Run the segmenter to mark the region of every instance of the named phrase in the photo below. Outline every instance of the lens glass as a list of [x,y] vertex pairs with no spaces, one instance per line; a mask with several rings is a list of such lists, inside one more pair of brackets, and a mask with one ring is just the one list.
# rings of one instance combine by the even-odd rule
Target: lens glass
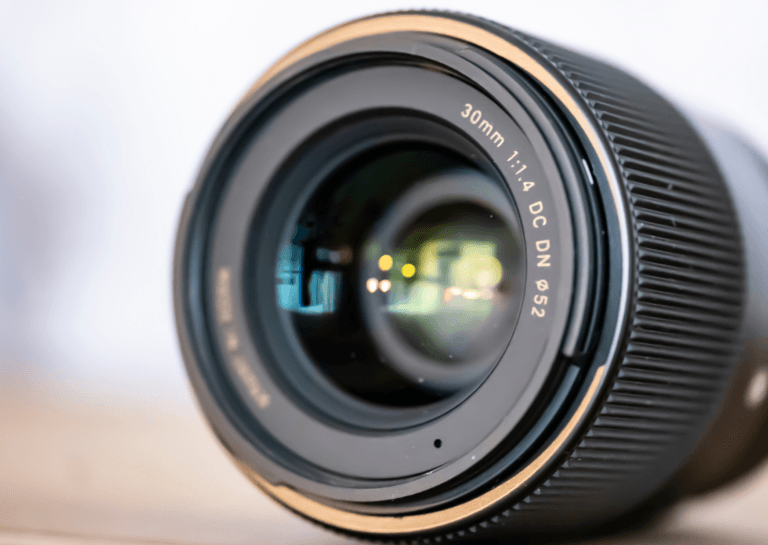
[[492,369],[509,343],[520,306],[519,301],[524,284],[524,255],[518,218],[509,193],[491,176],[465,164],[444,151],[435,149],[388,149],[363,156],[322,182],[303,206],[296,221],[287,227],[277,260],[275,280],[278,305],[302,345],[308,360],[337,386],[359,398],[389,405],[409,406],[427,403],[477,385]]
[[375,272],[365,280],[367,295],[392,324],[401,340],[424,357],[446,365],[476,359],[488,350],[488,343],[495,341],[502,324],[494,326],[509,305],[513,292],[513,277],[518,271],[511,251],[513,234],[500,218],[487,208],[471,202],[456,202],[437,206],[425,212],[401,231],[391,254],[381,252],[381,247],[375,239],[366,246],[364,259],[376,261]]

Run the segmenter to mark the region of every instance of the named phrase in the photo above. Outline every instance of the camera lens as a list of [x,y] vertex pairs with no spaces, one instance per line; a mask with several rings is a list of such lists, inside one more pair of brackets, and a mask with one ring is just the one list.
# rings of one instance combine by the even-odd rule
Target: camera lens
[[[644,84],[615,68],[493,23],[455,14],[410,12],[371,17],[337,27],[303,44],[270,69],[236,107],[209,152],[182,216],[175,258],[175,307],[184,360],[205,415],[240,468],[265,492],[301,515],[351,534],[380,539],[431,540],[483,535],[576,531],[646,514],[682,495],[708,489],[744,473],[766,456],[755,444],[768,410],[746,393],[767,352],[760,336],[768,325],[768,295],[764,294],[766,231],[760,210],[768,204],[768,171],[763,160],[738,140],[693,121]],[[722,457],[708,455],[733,430]]]

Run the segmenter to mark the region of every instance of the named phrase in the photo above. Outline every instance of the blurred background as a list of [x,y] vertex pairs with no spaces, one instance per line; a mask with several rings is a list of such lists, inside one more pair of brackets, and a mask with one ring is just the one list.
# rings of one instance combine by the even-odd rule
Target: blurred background
[[[273,61],[309,36],[348,19],[384,10],[430,7],[472,12],[592,54],[624,67],[678,102],[740,131],[764,153],[768,152],[768,2],[705,2],[514,1],[496,2],[444,0],[413,5],[400,2],[87,2],[0,1],[0,529],[0,541],[37,543],[37,539],[152,540],[179,542],[336,542],[333,538],[269,504],[233,469],[198,414],[176,343],[171,297],[171,256],[180,207],[210,142],[235,102]],[[663,535],[696,543],[768,543],[768,526],[754,507],[768,500],[766,469],[705,503],[681,507]]]

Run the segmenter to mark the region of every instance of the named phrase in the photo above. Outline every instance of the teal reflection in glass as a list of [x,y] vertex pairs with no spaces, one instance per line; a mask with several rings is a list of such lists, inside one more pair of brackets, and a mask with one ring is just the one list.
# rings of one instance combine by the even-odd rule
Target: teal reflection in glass
[[[304,249],[300,246],[293,244],[286,244],[281,251],[276,272],[278,304],[284,309],[305,314],[318,314],[333,313],[337,309],[341,286],[341,276],[339,272],[316,270],[307,276],[304,266]],[[305,297],[305,282],[307,285],[308,297]]]

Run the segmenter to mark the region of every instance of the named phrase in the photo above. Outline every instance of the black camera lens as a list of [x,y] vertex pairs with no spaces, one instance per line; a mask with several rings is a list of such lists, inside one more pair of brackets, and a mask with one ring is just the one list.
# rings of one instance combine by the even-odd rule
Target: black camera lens
[[190,377],[207,418],[241,469],[270,496],[308,518],[349,533],[376,539],[439,540],[481,535],[562,533],[639,521],[679,497],[713,488],[748,471],[768,454],[760,445],[768,408],[754,388],[768,354],[763,338],[768,325],[766,282],[768,173],[764,160],[734,135],[695,121],[646,86],[618,69],[490,22],[456,14],[409,12],[371,17],[337,27],[303,44],[270,69],[235,109],[211,149],[184,209],[175,256],[175,303],[180,340]]

